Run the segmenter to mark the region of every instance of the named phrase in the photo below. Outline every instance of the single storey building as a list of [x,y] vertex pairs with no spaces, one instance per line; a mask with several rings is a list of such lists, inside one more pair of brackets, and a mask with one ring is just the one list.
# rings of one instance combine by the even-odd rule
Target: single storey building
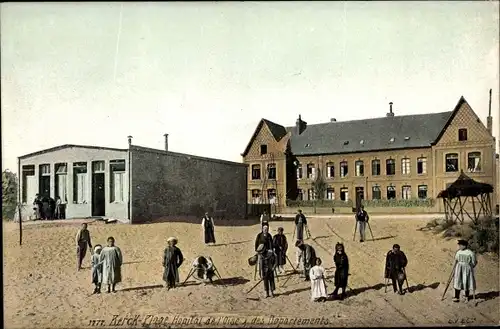
[[18,157],[19,187],[19,200],[22,205],[22,216],[24,220],[33,214],[33,202],[37,193],[52,198],[60,197],[65,209],[65,218],[104,217],[122,219],[127,219],[132,223],[138,223],[162,217],[191,215],[200,216],[207,210],[221,214],[228,218],[242,218],[246,217],[247,195],[247,165],[239,163],[184,154],[168,151],[168,135],[165,135],[165,150],[155,149],[132,145],[132,137],[129,136],[129,149],[121,149],[93,146],[63,145]]

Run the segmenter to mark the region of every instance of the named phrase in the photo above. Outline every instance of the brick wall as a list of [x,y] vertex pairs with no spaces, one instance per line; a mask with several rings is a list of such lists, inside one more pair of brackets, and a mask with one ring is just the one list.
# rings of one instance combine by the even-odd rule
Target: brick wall
[[225,210],[225,218],[244,218],[246,214],[247,194],[247,165],[225,161],[205,158],[132,146],[131,152],[132,222],[136,223],[167,216],[202,216],[204,211]]

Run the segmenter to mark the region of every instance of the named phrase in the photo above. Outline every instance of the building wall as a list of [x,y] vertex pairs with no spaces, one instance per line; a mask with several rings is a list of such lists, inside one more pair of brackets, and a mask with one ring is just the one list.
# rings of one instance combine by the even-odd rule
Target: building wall
[[[26,165],[35,165],[36,190],[39,191],[39,166],[45,164],[50,164],[50,196],[54,199],[56,195],[55,186],[55,164],[60,163],[67,163],[67,195],[66,218],[80,218],[92,216],[92,161],[105,161],[105,205],[106,217],[121,218],[127,218],[127,213],[128,193],[126,193],[126,201],[119,203],[110,203],[110,160],[125,160],[126,171],[128,171],[127,151],[101,149],[97,148],[93,148],[71,147],[43,153],[20,159],[20,191],[23,190],[22,168]],[[86,203],[80,204],[75,203],[73,192],[73,162],[87,162],[87,178]],[[33,214],[33,200],[28,198],[22,208],[22,215],[24,220]],[[125,190],[129,189],[125,183]]]
[[[251,146],[247,155],[243,158],[243,162],[248,165],[247,178],[248,176],[248,189],[247,193],[249,202],[252,202],[252,190],[257,190],[261,191],[262,202],[267,203],[267,189],[276,189],[278,202],[283,205],[286,200],[286,159],[285,152],[289,136],[285,136],[278,143],[265,123],[264,123]],[[267,164],[276,163],[276,180],[265,179],[264,177],[267,173]],[[261,171],[261,179],[252,179],[252,165],[260,165]],[[267,145],[267,154],[261,155],[261,145]]]
[[201,217],[205,211],[225,210],[226,218],[244,218],[246,214],[247,197],[246,192],[246,166],[242,164],[175,153],[149,149],[133,146],[131,150],[131,176],[132,222],[137,223],[166,216],[196,215]]

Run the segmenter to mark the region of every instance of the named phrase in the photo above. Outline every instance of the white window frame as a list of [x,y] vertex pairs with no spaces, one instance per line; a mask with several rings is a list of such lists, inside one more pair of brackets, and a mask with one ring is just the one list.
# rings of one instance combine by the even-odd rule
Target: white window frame
[[402,188],[402,199],[406,200],[410,200],[411,198],[411,186],[409,185],[403,185]]
[[326,168],[327,178],[334,178],[335,176],[335,164],[333,162],[329,162],[326,164]]
[[[126,199],[126,164],[125,160],[110,160],[110,203],[125,203]],[[123,165],[123,169],[117,169],[112,167],[115,165]]]
[[[313,164],[308,164],[307,167],[307,178],[313,180],[315,179],[315,165]],[[312,170],[309,170],[310,169]]]
[[[445,168],[445,172],[458,172],[460,167],[459,154],[457,153],[449,153],[445,154],[445,164],[444,162]],[[456,160],[456,162],[457,166],[456,166],[455,170],[448,170],[448,160]]]
[[410,175],[411,173],[411,159],[409,158],[405,158],[401,159],[401,174],[404,175]]
[[[364,162],[362,160],[359,160],[355,161],[355,173],[356,177],[363,177],[364,175]],[[361,175],[361,166],[363,168],[363,172]]]
[[341,161],[340,164],[340,177],[343,178],[347,177],[348,175],[349,170],[348,169],[348,162],[346,161]]
[[[427,158],[425,157],[421,157],[417,158],[417,174],[419,175],[423,175],[427,174]],[[420,174],[418,171],[418,164],[421,163],[422,168],[422,172]]]
[[[417,195],[418,199],[424,200],[428,198],[428,186],[426,185],[419,185],[418,187],[418,191]],[[420,195],[420,191],[422,191],[425,190],[426,192],[426,196],[425,198],[421,198]]]
[[[475,151],[473,152],[469,152],[467,155],[467,162],[468,172],[473,172],[471,173],[477,172],[481,172],[482,168],[481,164],[482,156],[481,152]],[[471,168],[470,164],[471,160],[475,160],[475,162],[474,167]],[[473,155],[478,155],[474,157],[472,157],[470,156]]]
[[335,189],[333,188],[327,188],[326,193],[326,199],[329,200],[335,200]]
[[[340,200],[344,201],[344,202],[348,202],[349,198],[349,191],[347,187],[343,188],[340,189]],[[344,192],[345,192],[344,194],[345,198],[346,199],[342,200],[343,191]]]
[[[378,200],[382,199],[381,190],[380,186],[377,184],[376,184],[372,186],[372,200]],[[375,193],[373,192],[377,191],[379,197],[375,199],[374,197]]]
[[299,180],[303,178],[303,171],[302,164],[299,164],[297,167],[296,172],[296,176],[297,180]]
[[[397,197],[396,190],[395,186],[387,186],[386,191],[386,196],[387,200],[395,200]],[[395,192],[394,193],[394,198],[389,199],[389,191]]]

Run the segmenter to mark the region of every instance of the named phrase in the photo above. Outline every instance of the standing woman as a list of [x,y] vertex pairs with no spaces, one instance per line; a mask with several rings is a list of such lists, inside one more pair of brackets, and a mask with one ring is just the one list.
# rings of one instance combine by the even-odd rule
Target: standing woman
[[459,302],[460,294],[461,290],[465,291],[465,296],[464,302],[468,302],[470,295],[469,297],[470,290],[475,291],[476,287],[476,282],[474,270],[477,264],[477,260],[473,251],[468,248],[468,242],[465,240],[458,240],[459,249],[455,256],[455,262],[454,283],[455,295],[453,299],[454,302]]
[[349,263],[348,258],[345,252],[344,246],[342,243],[338,242],[335,247],[335,253],[333,258],[336,268],[334,277],[334,281],[335,289],[333,293],[333,297],[337,297],[339,288],[342,288],[341,299],[344,299],[346,296],[346,288],[348,284]]
[[214,227],[214,223],[213,218],[208,214],[210,213],[206,212],[205,215],[202,220],[202,226],[204,233],[204,238],[205,244],[209,244],[210,243],[215,244],[216,240],[215,241]]

